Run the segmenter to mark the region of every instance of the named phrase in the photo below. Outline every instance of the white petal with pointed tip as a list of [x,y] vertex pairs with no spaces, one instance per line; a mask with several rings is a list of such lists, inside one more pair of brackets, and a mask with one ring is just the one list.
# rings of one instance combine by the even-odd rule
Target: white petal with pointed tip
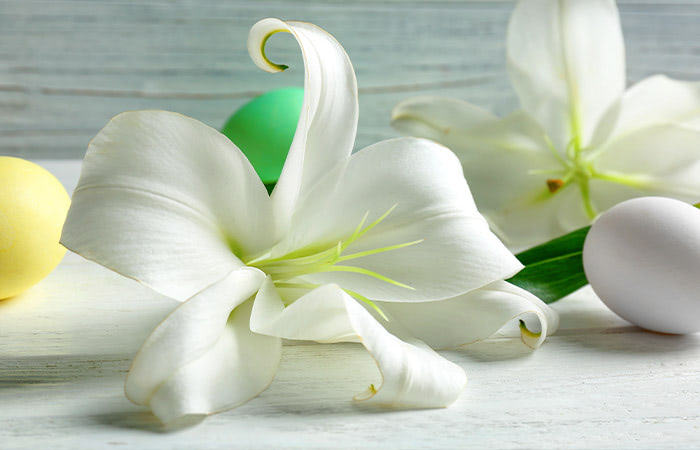
[[606,209],[626,199],[644,195],[667,195],[693,203],[700,199],[700,83],[674,80],[662,75],[656,75],[643,80],[632,87],[625,93],[619,106],[620,114],[613,137],[597,151],[596,166],[601,172],[611,173],[623,181],[627,179],[627,185],[612,184],[604,181],[598,181],[595,197],[602,208]]
[[237,406],[256,396],[267,387],[274,377],[281,354],[281,342],[278,338],[252,333],[249,326],[252,300],[246,302],[259,288],[265,277],[262,272],[251,268],[244,268],[233,272],[224,279],[182,304],[157,327],[148,338],[135,358],[126,381],[125,390],[127,397],[137,404],[148,405],[156,416],[166,424],[190,416],[207,415]]
[[281,70],[278,65],[271,64],[264,54],[264,45],[268,37],[277,32],[286,31],[293,35],[301,48],[305,68],[304,99],[295,135],[281,175],[272,196],[277,218],[283,228],[288,224],[298,199],[306,194],[320,176],[350,155],[354,144],[358,117],[357,83],[351,62],[341,45],[329,34],[317,26],[304,22],[290,21],[286,22],[271,18],[258,21],[249,32],[248,49],[254,62],[263,70],[274,72]]
[[232,252],[232,246],[239,254],[254,253],[269,245],[275,239],[270,202],[264,186],[243,154],[224,136],[202,123],[179,114],[162,111],[135,111],[121,114],[112,119],[91,142],[84,160],[80,181],[74,193],[61,241],[69,249],[125,276],[141,281],[161,293],[182,301],[222,278],[233,269],[243,264]]
[[593,198],[603,211],[622,201],[639,196],[670,196],[692,203],[697,203],[700,198],[700,83],[674,80],[662,75],[656,75],[643,80],[632,87],[625,93],[619,106],[620,113],[613,137],[596,151],[596,168],[601,172],[610,174],[627,184],[613,183],[602,180],[594,180]]
[[466,143],[462,141],[463,130],[469,130],[496,121],[498,117],[486,110],[470,103],[457,99],[446,97],[421,96],[408,99],[396,105],[392,111],[392,126],[410,136],[422,137],[434,140],[452,149],[467,147]]
[[381,142],[353,154],[346,166],[341,166],[328,173],[300,203],[295,215],[291,232],[273,251],[282,254],[312,245],[329,247],[346,240],[360,224],[365,213],[369,213],[366,226],[397,205],[395,209],[382,221],[345,250],[344,255],[384,248],[388,246],[423,240],[413,245],[341,262],[337,264],[367,269],[411,286],[414,290],[392,284],[364,274],[335,271],[307,275],[306,279],[318,284],[335,283],[372,299],[390,301],[426,301],[452,297],[516,273],[522,266],[489,229],[487,223],[475,207],[458,160],[448,149],[425,139],[401,138]]
[[407,134],[433,139],[451,148],[460,159],[467,180],[479,210],[488,219],[492,229],[510,248],[523,248],[540,243],[555,235],[564,233],[557,219],[559,208],[565,203],[563,198],[571,195],[558,193],[556,197],[548,191],[546,182],[548,178],[557,178],[555,171],[563,169],[556,157],[548,147],[544,131],[534,119],[524,112],[517,111],[502,119],[498,118],[471,104],[447,98],[431,97],[418,97],[399,104],[394,110],[392,125]]
[[614,0],[539,0],[535,1],[519,1],[511,17],[507,35],[507,60],[512,83],[520,99],[522,107],[542,124],[557,148],[564,150],[576,133],[580,135],[582,147],[588,145],[600,118],[625,90],[625,60],[624,45],[618,12]]
[[656,75],[638,82],[627,90],[621,100],[620,107],[620,114],[616,124],[614,135],[619,137],[645,128],[663,125],[673,125],[691,127],[700,130],[700,82],[691,82],[671,79],[663,75]]
[[533,330],[539,330],[538,335],[523,330],[522,339],[527,345],[533,348],[539,347],[548,334],[554,333],[558,325],[558,314],[532,294],[518,287],[504,281],[498,281],[481,288],[451,299],[434,302],[408,303],[376,302],[379,307],[389,318],[388,329],[410,330],[412,335],[434,348],[443,349],[455,348],[491,337],[495,333],[510,321],[521,317]]
[[669,196],[696,204],[700,199],[700,130],[686,126],[671,124],[663,124],[639,129],[611,142],[608,147],[596,160],[598,170],[620,180],[622,184],[603,180],[594,180],[592,192],[594,200],[603,211],[622,201],[638,196]]
[[420,341],[404,342],[385,330],[365,308],[335,285],[325,285],[310,292],[285,308],[272,283],[268,281],[256,296],[250,323],[253,331],[287,339],[312,340],[323,342],[361,342],[375,360],[383,378],[381,385],[357,396],[355,400],[386,406],[422,408],[444,407],[454,402],[465,386],[466,376],[460,367],[444,359]]

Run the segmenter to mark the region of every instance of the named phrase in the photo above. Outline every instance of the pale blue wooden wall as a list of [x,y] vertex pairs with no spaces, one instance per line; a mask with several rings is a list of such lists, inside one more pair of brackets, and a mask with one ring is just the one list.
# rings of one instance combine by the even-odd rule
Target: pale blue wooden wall
[[[294,70],[274,76],[259,71],[247,57],[245,44],[248,28],[258,19],[269,16],[315,22],[336,36],[347,50],[357,70],[361,108],[357,148],[397,134],[389,126],[389,112],[396,102],[417,94],[453,95],[473,101],[503,114],[517,105],[505,74],[503,39],[512,1],[390,1],[174,0],[136,1],[0,0],[0,155],[58,158],[81,157],[90,138],[114,115],[125,110],[148,108],[175,110],[219,127],[233,110],[254,95],[276,87],[301,84],[300,55],[290,37],[275,37],[268,49],[273,59],[290,63]],[[623,1],[620,6],[628,53],[628,79],[633,82],[653,73],[664,72],[675,77],[700,80],[700,4],[696,2],[659,2]]]

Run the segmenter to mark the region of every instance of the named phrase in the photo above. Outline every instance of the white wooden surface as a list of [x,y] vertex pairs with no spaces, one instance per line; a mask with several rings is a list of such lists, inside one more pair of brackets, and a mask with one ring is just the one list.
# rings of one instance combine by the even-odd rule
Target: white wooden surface
[[[209,418],[193,428],[165,431],[152,415],[124,399],[123,382],[132,356],[151,329],[176,305],[173,301],[69,253],[53,274],[25,294],[0,303],[0,449],[159,448],[195,449],[238,448],[608,448],[696,448],[700,446],[700,335],[668,336],[641,331],[613,315],[586,289],[554,305],[561,313],[561,330],[533,353],[516,338],[498,337],[445,355],[465,368],[470,379],[467,389],[454,405],[444,410],[390,411],[362,408],[349,399],[379,377],[373,362],[360,345],[298,345],[285,347],[280,371],[270,388],[257,398],[235,410]],[[77,178],[79,161],[40,161],[72,190]]]
[[[514,4],[510,0],[55,0],[0,0],[0,154],[52,158],[81,158],[91,137],[113,116],[122,111],[148,108],[174,110],[219,128],[234,110],[258,93],[277,87],[302,84],[299,50],[290,36],[272,37],[268,51],[272,59],[291,65],[285,74],[267,74],[255,67],[248,57],[245,46],[248,30],[255,21],[264,17],[307,20],[325,28],[343,44],[354,63],[361,93],[357,149],[396,135],[389,125],[391,107],[410,96],[424,94],[449,95],[467,99],[501,114],[511,111],[517,104],[506,75],[504,43],[506,23]],[[700,80],[700,3],[696,0],[619,0],[627,53],[629,83],[660,71],[687,80]]]

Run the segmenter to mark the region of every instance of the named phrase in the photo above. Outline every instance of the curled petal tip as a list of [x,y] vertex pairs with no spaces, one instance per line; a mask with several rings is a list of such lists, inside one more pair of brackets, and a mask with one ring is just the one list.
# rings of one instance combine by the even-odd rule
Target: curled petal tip
[[276,73],[286,70],[289,66],[272,62],[267,56],[265,52],[265,46],[270,37],[277,33],[284,32],[292,33],[288,25],[279,19],[270,18],[263,19],[256,23],[250,30],[248,40],[248,51],[252,59],[257,66],[263,70],[270,73]]
[[524,344],[533,349],[537,349],[541,344],[542,336],[542,332],[534,332],[529,329],[526,324],[524,320],[520,319],[519,322],[519,326],[521,334],[521,339]]

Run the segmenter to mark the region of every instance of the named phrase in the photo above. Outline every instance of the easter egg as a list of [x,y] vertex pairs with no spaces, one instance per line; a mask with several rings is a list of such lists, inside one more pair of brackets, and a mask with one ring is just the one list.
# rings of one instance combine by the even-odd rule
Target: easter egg
[[231,116],[222,129],[222,133],[241,149],[253,166],[263,182],[270,190],[278,180],[295,133],[303,101],[304,91],[300,88],[285,88],[271,91],[257,97],[244,105]]
[[37,283],[49,274],[61,260],[66,251],[59,241],[63,224],[69,207],[70,199],[61,183],[50,173],[38,165],[22,159],[10,157],[0,157],[0,300],[19,294]]
[[586,276],[594,291],[611,310],[626,320],[646,329],[662,333],[682,334],[700,331],[700,209],[677,200],[658,197],[642,197],[622,202],[601,215],[593,224],[585,240],[583,251],[583,263]]

